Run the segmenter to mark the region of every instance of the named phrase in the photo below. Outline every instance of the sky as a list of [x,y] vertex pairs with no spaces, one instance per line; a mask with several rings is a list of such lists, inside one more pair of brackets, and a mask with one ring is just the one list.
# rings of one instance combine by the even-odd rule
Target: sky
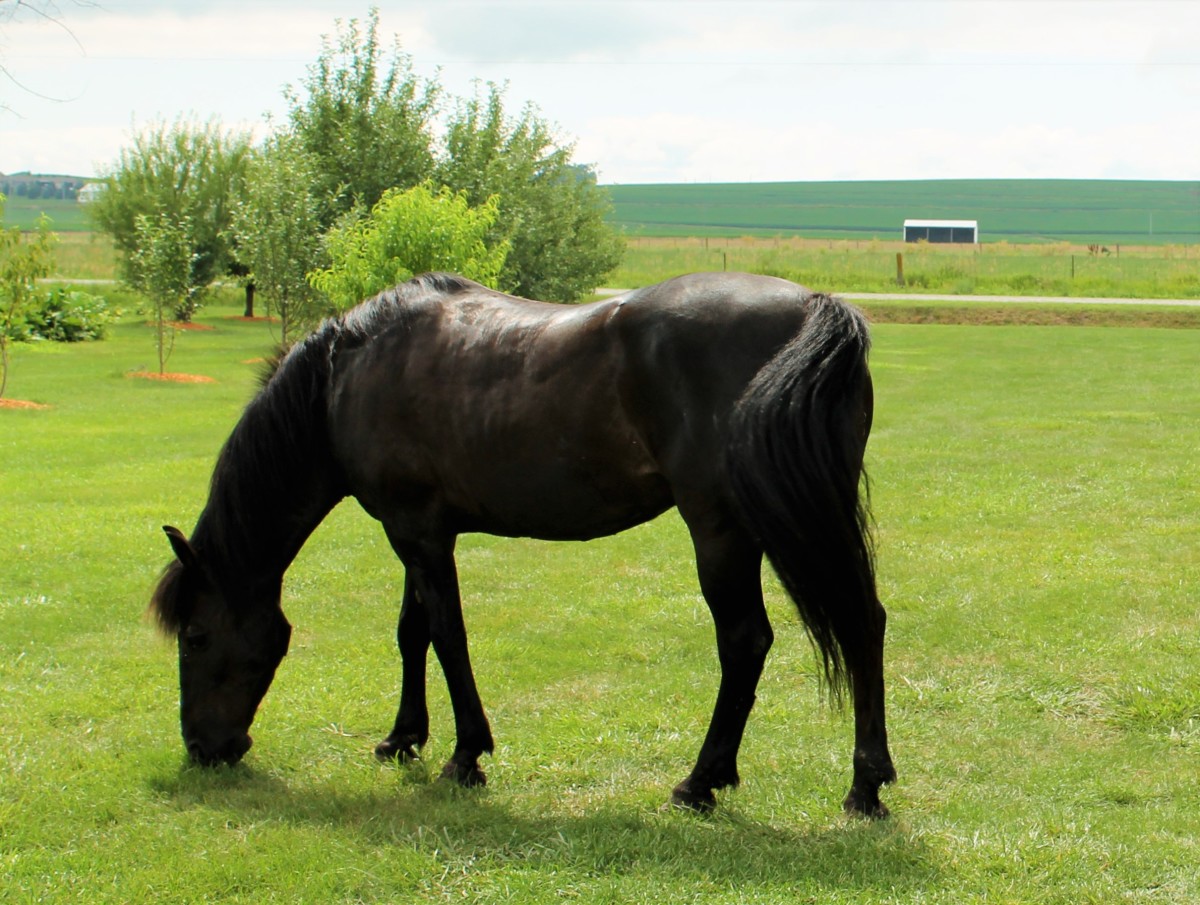
[[[531,102],[579,162],[593,165],[602,184],[753,182],[947,178],[1200,179],[1200,0],[650,0],[378,0],[381,35],[397,38],[418,76],[436,79],[450,97],[470,96],[478,83],[502,83],[511,112]],[[261,136],[287,116],[286,86],[299,87],[338,20],[365,19],[372,3],[337,0],[0,0],[0,118],[0,170],[93,175],[112,166],[136,133],[158,123],[214,121]]]

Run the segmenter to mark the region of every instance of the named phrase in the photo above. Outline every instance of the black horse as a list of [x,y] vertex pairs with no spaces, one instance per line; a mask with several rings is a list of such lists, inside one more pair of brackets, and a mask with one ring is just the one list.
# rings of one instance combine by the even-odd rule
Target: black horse
[[859,312],[840,301],[776,278],[736,274],[692,274],[592,304],[565,306],[514,298],[458,277],[437,274],[418,277],[328,322],[290,351],[244,413],[218,456],[207,503],[189,540],[177,528],[165,528],[176,555],[155,591],[150,608],[164,632],[178,637],[182,734],[191,759],[203,764],[236,763],[250,747],[249,726],[288,647],[291,628],[281,609],[282,576],[316,525],[347,495],[380,521],[406,572],[397,636],[402,662],[401,696],[394,728],[375,750],[380,758],[413,758],[429,736],[425,662],[431,642],[446,678],[456,723],[456,747],[441,775],[467,786],[485,783],[477,758],[494,747],[469,660],[454,557],[456,538],[464,532],[574,540],[610,535],[677,507],[692,536],[701,589],[715,622],[721,679],[711,723],[694,769],[673,791],[673,803],[703,811],[715,806],[714,790],[738,783],[737,754],[773,633],[762,601],[761,564],[767,554],[823,659],[823,676],[835,697],[849,689],[855,712],[854,777],[845,805],[849,812],[885,816],[878,789],[895,777],[886,739],[883,678],[884,610],[877,598],[867,507],[860,486],[873,408],[866,323]]

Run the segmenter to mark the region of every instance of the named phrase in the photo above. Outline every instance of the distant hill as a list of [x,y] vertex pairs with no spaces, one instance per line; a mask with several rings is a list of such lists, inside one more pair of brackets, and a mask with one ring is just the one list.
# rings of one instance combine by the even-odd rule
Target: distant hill
[[854,239],[900,239],[905,218],[977,219],[982,242],[1061,241],[1142,244],[1200,244],[1200,182],[1061,180],[921,180],[721,184],[607,185],[613,201],[612,221],[630,235],[658,236],[685,235],[775,235]]
[[[977,219],[981,241],[1158,244],[1200,244],[1200,181],[1032,180],[916,180],[714,184],[606,185],[613,201],[612,223],[633,236],[800,236],[818,238],[899,240],[905,218]],[[0,175],[0,191],[8,196],[3,223],[29,229],[44,210],[58,231],[91,229],[84,207],[73,200],[87,178],[74,176],[19,173]]]

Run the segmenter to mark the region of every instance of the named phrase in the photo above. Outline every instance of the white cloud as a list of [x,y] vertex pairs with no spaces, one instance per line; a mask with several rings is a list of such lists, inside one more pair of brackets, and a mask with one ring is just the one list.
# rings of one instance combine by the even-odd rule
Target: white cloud
[[[1189,0],[1054,0],[1035,3],[1006,0],[844,0],[840,2],[688,0],[394,0],[380,13],[382,35],[397,33],[420,76],[436,73],[449,93],[466,94],[474,78],[507,83],[510,110],[530,101],[577,142],[578,158],[597,165],[604,180],[626,182],[714,181],[977,176],[1192,178],[1197,177],[1200,122],[1192,113],[1200,87],[1200,4]],[[368,5],[357,0],[164,0],[155,3],[109,0],[87,14],[67,3],[59,5],[84,50],[54,25],[0,24],[0,52],[22,80],[41,93],[70,100],[57,105],[0,84],[0,103],[16,108],[24,119],[0,112],[0,169],[90,170],[96,161],[112,161],[133,124],[190,115],[237,125],[284,113],[282,86],[299,84],[337,19],[364,18]]]
[[708,182],[968,178],[1124,178],[1194,180],[1197,168],[1194,147],[1174,142],[1175,125],[1165,121],[1131,132],[1117,123],[1089,133],[1072,127],[1000,125],[986,132],[969,134],[952,128],[913,126],[877,135],[829,122],[783,127],[700,117],[669,117],[652,119],[618,118],[594,122],[578,148],[580,159],[598,162],[601,179],[607,182]]

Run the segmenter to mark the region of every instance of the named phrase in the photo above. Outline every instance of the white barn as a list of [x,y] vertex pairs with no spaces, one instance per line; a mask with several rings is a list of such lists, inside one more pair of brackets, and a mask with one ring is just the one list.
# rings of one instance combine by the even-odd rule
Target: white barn
[[904,242],[926,241],[932,243],[968,243],[973,244],[978,242],[978,224],[976,220],[907,219],[904,222]]

